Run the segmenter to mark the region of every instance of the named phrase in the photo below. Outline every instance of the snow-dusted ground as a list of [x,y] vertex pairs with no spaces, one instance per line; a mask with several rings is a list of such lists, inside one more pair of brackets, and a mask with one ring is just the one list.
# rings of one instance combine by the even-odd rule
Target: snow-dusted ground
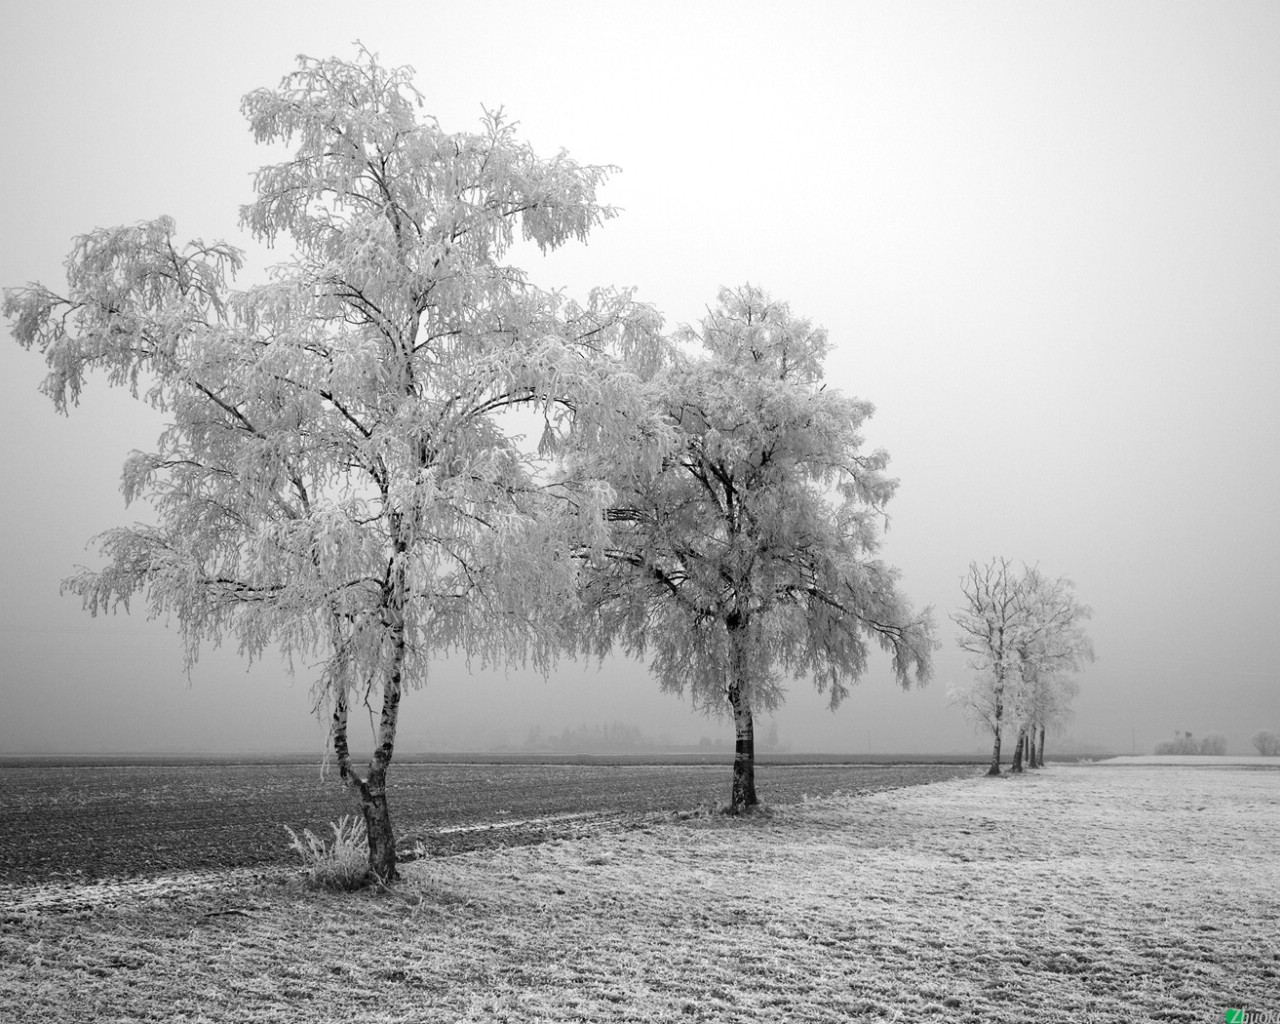
[[636,816],[631,830],[604,829],[564,841],[413,862],[394,893],[313,894],[279,874],[138,888],[77,902],[74,886],[41,903],[42,886],[0,891],[0,1012],[17,1021],[75,1020],[298,1021],[783,1021],[914,1020],[979,1022],[1220,1021],[1228,1006],[1280,1012],[1280,770],[1061,766],[1019,777],[963,779],[924,787],[786,806],[754,818]]

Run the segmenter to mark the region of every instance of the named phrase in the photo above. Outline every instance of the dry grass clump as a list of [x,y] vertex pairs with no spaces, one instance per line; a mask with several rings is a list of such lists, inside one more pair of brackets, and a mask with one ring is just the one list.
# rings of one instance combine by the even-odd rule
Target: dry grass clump
[[771,817],[635,815],[630,826],[528,847],[486,850],[405,864],[402,884],[350,893],[310,890],[284,871],[216,884],[204,876],[105,896],[101,887],[16,887],[0,894],[0,1001],[13,1021],[218,1021],[485,1022],[587,1021],[814,1022],[893,1020],[980,1024],[1222,1020],[1226,1008],[1274,1010],[1280,1002],[1280,953],[1273,927],[1280,914],[1280,775],[1266,769],[1058,768],[1020,778],[976,779],[777,807]]
[[361,818],[345,816],[335,823],[329,823],[335,838],[329,844],[318,838],[308,829],[304,829],[300,837],[289,825],[283,826],[291,839],[290,848],[296,851],[302,859],[304,874],[311,888],[339,891],[351,891],[365,886],[369,880],[368,849],[366,833]]

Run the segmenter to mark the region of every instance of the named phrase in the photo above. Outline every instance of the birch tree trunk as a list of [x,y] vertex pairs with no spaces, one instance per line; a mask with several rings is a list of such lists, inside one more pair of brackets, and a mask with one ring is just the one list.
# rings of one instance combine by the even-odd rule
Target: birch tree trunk
[[389,811],[386,786],[386,775],[393,756],[398,722],[398,712],[403,686],[403,672],[407,650],[403,609],[406,590],[405,574],[402,560],[393,570],[391,582],[385,593],[387,604],[384,610],[391,649],[391,656],[384,681],[377,742],[366,776],[362,779],[351,763],[347,734],[348,698],[344,679],[335,695],[332,736],[341,779],[356,792],[365,824],[369,851],[369,870],[371,877],[385,884],[398,879],[394,832]]
[[729,701],[733,710],[736,739],[730,813],[742,813],[758,804],[754,775],[754,728],[749,696],[736,682],[729,687]]
[[370,870],[374,877],[385,883],[398,879],[394,833],[389,812],[386,789],[386,774],[393,754],[401,689],[400,671],[398,666],[385,685],[379,729],[379,743],[374,753],[365,786],[361,794],[361,806],[368,837]]
[[993,744],[992,760],[988,772],[988,776],[997,776],[1001,774],[1000,766],[1002,739],[1002,722],[1003,706],[998,696],[994,708]]
[[393,696],[389,679],[379,730],[379,744],[364,778],[352,766],[347,736],[347,702],[345,693],[336,696],[332,727],[332,738],[341,780],[356,793],[365,825],[369,851],[369,871],[371,876],[385,883],[397,879],[395,841],[386,792],[386,776],[393,752],[395,730],[398,718],[399,688],[398,681]]
[[746,623],[734,617],[728,622],[730,674],[728,698],[733,713],[735,729],[735,752],[730,812],[737,815],[758,805],[754,775],[754,727],[747,674],[745,642]]
[[405,614],[408,590],[407,565],[407,546],[403,541],[403,522],[398,514],[391,518],[396,534],[396,557],[384,595],[387,632],[391,648],[391,658],[384,685],[377,746],[374,752],[365,786],[361,790],[361,807],[368,835],[370,872],[384,884],[398,879],[394,836],[386,794],[386,773],[392,759],[398,723],[398,712],[403,686],[403,674],[407,651]]

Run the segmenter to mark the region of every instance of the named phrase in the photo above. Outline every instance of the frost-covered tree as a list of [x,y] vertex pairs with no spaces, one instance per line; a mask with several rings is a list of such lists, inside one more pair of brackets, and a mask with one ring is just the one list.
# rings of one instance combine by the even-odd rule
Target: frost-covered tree
[[1070,674],[1078,671],[1082,663],[1094,661],[1093,645],[1084,631],[1083,622],[1091,616],[1091,610],[1077,600],[1073,582],[1063,577],[1049,578],[1036,568],[1026,569],[1018,584],[1021,617],[1013,643],[1018,674],[1015,717],[1019,730],[1013,765],[1013,771],[1021,771],[1024,752],[1028,764],[1035,768],[1043,765],[1043,746],[1048,728],[1061,723],[1078,688]]
[[[540,610],[561,606],[572,591],[576,554],[603,537],[602,487],[580,479],[549,488],[534,455],[509,434],[510,410],[536,410],[543,416],[543,449],[578,431],[605,437],[616,423],[638,423],[619,364],[653,337],[651,318],[625,294],[599,292],[582,308],[534,288],[504,257],[519,236],[546,250],[579,238],[614,212],[595,198],[608,169],[534,154],[500,113],[485,113],[479,132],[447,133],[425,116],[408,68],[385,69],[363,49],[356,61],[302,58],[278,88],[250,92],[242,106],[257,140],[291,146],[291,156],[256,173],[256,200],[241,209],[242,221],[258,239],[291,238],[294,255],[261,286],[232,290],[242,253],[223,243],[179,243],[169,218],[86,234],[71,253],[65,295],[34,285],[5,293],[17,341],[42,351],[50,370],[43,388],[63,413],[76,402],[91,370],[166,413],[170,423],[152,454],[134,454],[124,470],[125,495],[153,503],[155,523],[112,530],[100,540],[106,566],[78,573],[67,583],[96,614],[144,593],[151,615],[172,615],[183,630],[190,660],[206,642],[232,637],[251,658],[275,644],[289,657],[318,664],[317,706],[328,711],[340,777],[356,791],[368,830],[371,872],[384,880],[395,876],[395,847],[385,788],[403,693],[424,682],[431,653],[454,648],[476,658],[528,657],[545,663],[558,639]],[[350,758],[346,720],[353,703],[379,714],[373,757],[363,771]]]
[[1065,578],[1050,579],[1033,567],[1016,573],[1006,558],[994,558],[983,566],[972,562],[961,584],[965,602],[951,618],[961,628],[956,641],[969,655],[974,678],[950,691],[949,699],[976,722],[993,732],[993,751],[989,775],[1000,775],[1001,737],[1006,726],[1018,729],[1013,769],[1021,772],[1024,753],[1033,764],[1041,764],[1045,732],[1064,718],[1076,686],[1069,676],[1084,661],[1093,661],[1093,649],[1081,625],[1091,612],[1076,600],[1073,583]]
[[736,737],[731,806],[736,812],[756,805],[753,714],[780,704],[785,679],[809,676],[835,709],[866,670],[873,641],[890,653],[899,684],[927,681],[934,642],[931,615],[914,613],[899,588],[897,570],[876,558],[879,526],[897,483],[885,474],[885,452],[865,452],[860,430],[873,407],[822,382],[828,335],[755,287],[721,291],[717,305],[697,327],[680,330],[671,363],[646,379],[652,403],[662,414],[660,430],[647,422],[616,443],[578,452],[567,462],[578,474],[605,477],[614,489],[609,547],[592,558],[583,592],[584,605],[594,612],[582,644],[600,654],[616,646],[637,657],[652,652],[651,670],[668,692],[690,693],[697,708],[731,715]]
[[1052,672],[1038,672],[1032,677],[1028,702],[1029,711],[1026,728],[1027,742],[1027,762],[1030,767],[1043,767],[1047,736],[1051,731],[1060,732],[1073,713],[1072,704],[1079,691],[1079,685],[1076,679],[1068,675]]
[[988,774],[999,775],[1003,732],[1008,722],[1007,713],[1010,702],[1009,683],[1017,677],[1015,643],[1025,615],[1019,592],[1020,578],[1014,573],[1006,559],[996,557],[982,567],[971,561],[967,574],[960,582],[965,601],[952,618],[960,629],[956,642],[970,657],[969,665],[976,675],[967,683],[950,689],[948,699],[976,723],[991,730],[993,737],[992,759]]

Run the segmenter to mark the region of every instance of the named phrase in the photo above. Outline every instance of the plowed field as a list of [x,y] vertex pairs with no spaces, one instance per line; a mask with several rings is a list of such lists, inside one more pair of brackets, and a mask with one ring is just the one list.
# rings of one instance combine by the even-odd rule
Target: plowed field
[[[328,836],[328,823],[356,810],[353,799],[336,780],[336,772],[302,764],[70,765],[25,764],[0,767],[0,882],[17,883],[57,879],[121,878],[205,868],[247,867],[293,862],[284,825]],[[389,776],[392,815],[404,854],[446,855],[483,847],[523,845],[561,834],[588,819],[604,825],[630,811],[688,811],[726,802],[730,779],[729,765],[555,764],[408,764],[394,764]],[[932,764],[924,765],[773,765],[756,769],[761,801],[778,805],[840,793],[867,793],[980,773],[975,765]]]

